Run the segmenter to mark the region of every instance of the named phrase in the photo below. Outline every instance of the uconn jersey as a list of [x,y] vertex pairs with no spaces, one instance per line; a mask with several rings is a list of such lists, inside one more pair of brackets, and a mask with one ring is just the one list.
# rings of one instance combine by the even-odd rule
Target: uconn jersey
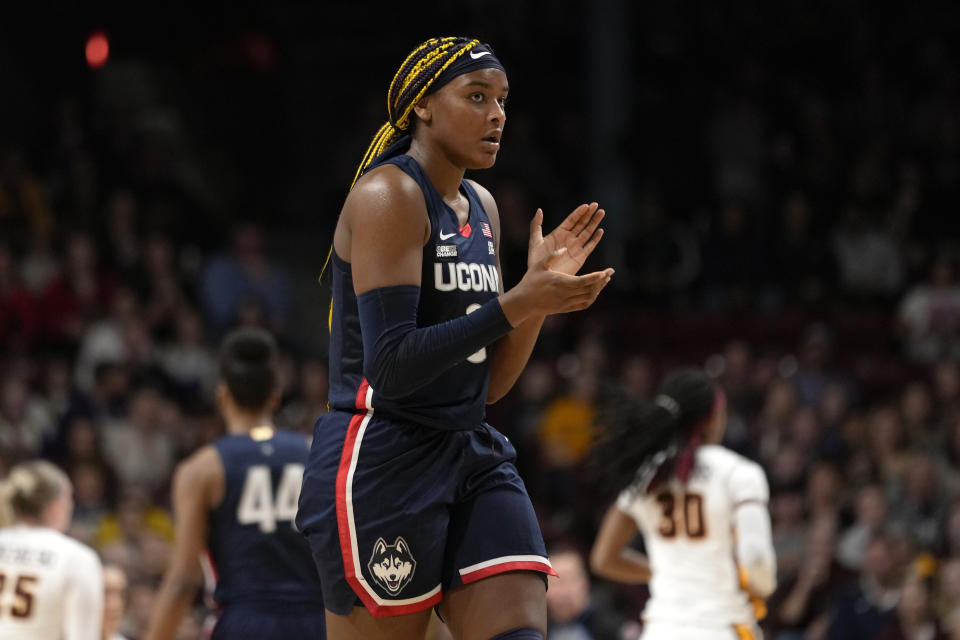
[[[466,181],[461,182],[461,190],[469,200],[469,219],[462,228],[454,211],[446,204],[415,160],[406,154],[386,161],[399,167],[418,183],[423,193],[431,229],[430,237],[423,249],[420,299],[417,314],[417,325],[421,327],[433,325],[471,313],[499,293],[500,285],[490,221],[473,187]],[[380,397],[374,388],[370,404],[379,412],[435,428],[453,430],[474,428],[483,421],[489,381],[488,353],[484,347],[465,360],[439,373],[435,379],[404,398],[389,400]],[[334,409],[354,411],[358,406],[357,396],[363,381],[363,352],[356,296],[353,289],[350,265],[333,253],[332,257],[333,299],[330,344],[330,402]]]
[[214,445],[222,461],[225,475],[225,491],[221,503],[211,511],[208,539],[209,563],[204,563],[208,578],[214,578],[216,583],[214,597],[219,606],[228,608],[234,604],[295,603],[314,603],[319,611],[323,610],[319,581],[311,559],[309,546],[294,526],[304,467],[309,450],[304,436],[288,431],[265,429],[262,439],[244,435],[228,435],[216,441]]

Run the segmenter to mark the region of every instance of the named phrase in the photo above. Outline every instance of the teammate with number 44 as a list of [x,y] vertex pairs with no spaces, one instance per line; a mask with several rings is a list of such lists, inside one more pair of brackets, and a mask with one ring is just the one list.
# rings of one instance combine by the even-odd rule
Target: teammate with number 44
[[324,639],[325,622],[321,590],[308,545],[294,525],[308,445],[302,434],[273,429],[271,416],[278,402],[275,341],[267,332],[256,329],[239,329],[224,339],[219,362],[221,381],[217,391],[217,401],[229,434],[199,450],[180,465],[174,476],[173,499],[177,530],[173,557],[151,618],[147,640],[167,640],[175,636],[182,617],[191,604],[203,579],[216,581],[214,598],[221,611],[211,636],[215,640],[292,640],[298,638]]
[[[725,396],[702,371],[685,368],[668,375],[654,400],[626,419],[616,420],[595,452],[596,460],[621,494],[604,519],[591,554],[591,567],[598,575],[625,583],[650,583],[651,597],[645,608],[643,640],[753,640],[760,637],[755,621],[765,613],[763,601],[775,588],[775,561],[767,503],[769,486],[760,466],[719,445],[727,422]],[[628,547],[638,530],[642,534],[648,557]]]

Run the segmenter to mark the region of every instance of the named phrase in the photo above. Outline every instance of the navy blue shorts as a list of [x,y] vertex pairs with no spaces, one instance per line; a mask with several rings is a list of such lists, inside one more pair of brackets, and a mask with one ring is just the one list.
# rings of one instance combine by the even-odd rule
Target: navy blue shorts
[[376,414],[370,408],[363,412],[332,411],[319,418],[301,492],[297,526],[308,538],[321,579],[324,603],[330,611],[344,616],[361,603],[376,617],[410,614],[439,604],[444,591],[496,574],[524,569],[554,575],[532,505],[513,462],[516,452],[509,440],[487,424],[467,431],[445,431],[423,427]]
[[325,640],[325,612],[314,603],[307,603],[300,605],[295,603],[290,605],[280,604],[274,607],[239,604],[227,607],[221,612],[213,629],[210,640]]

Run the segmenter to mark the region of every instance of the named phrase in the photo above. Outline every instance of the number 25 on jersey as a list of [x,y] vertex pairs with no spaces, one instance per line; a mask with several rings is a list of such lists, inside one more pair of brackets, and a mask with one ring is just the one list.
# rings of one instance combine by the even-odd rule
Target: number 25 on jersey
[[262,533],[271,533],[276,531],[278,521],[290,521],[292,526],[297,513],[299,498],[304,470],[304,464],[286,464],[275,494],[273,489],[270,468],[266,465],[255,465],[248,469],[237,511],[238,522],[243,525],[258,524]]

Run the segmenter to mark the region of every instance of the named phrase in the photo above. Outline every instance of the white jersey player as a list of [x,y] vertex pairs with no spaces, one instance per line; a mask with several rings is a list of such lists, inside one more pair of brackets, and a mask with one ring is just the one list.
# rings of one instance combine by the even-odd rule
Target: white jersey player
[[7,640],[101,640],[101,624],[104,592],[100,559],[90,548],[62,534],[69,525],[73,506],[71,485],[66,475],[50,463],[35,460],[15,467],[2,487],[15,523],[0,530],[0,638]]
[[[643,612],[644,628],[642,640],[672,639],[731,640],[760,638],[756,622],[765,612],[762,599],[770,595],[775,588],[775,562],[768,509],[768,486],[763,470],[756,464],[719,445],[726,423],[725,397],[701,371],[686,369],[668,375],[657,397],[632,418],[612,427],[597,453],[622,492],[607,513],[591,554],[591,566],[597,575],[624,582],[649,583],[651,596]],[[647,555],[636,552],[628,545],[639,530],[643,538]]]

